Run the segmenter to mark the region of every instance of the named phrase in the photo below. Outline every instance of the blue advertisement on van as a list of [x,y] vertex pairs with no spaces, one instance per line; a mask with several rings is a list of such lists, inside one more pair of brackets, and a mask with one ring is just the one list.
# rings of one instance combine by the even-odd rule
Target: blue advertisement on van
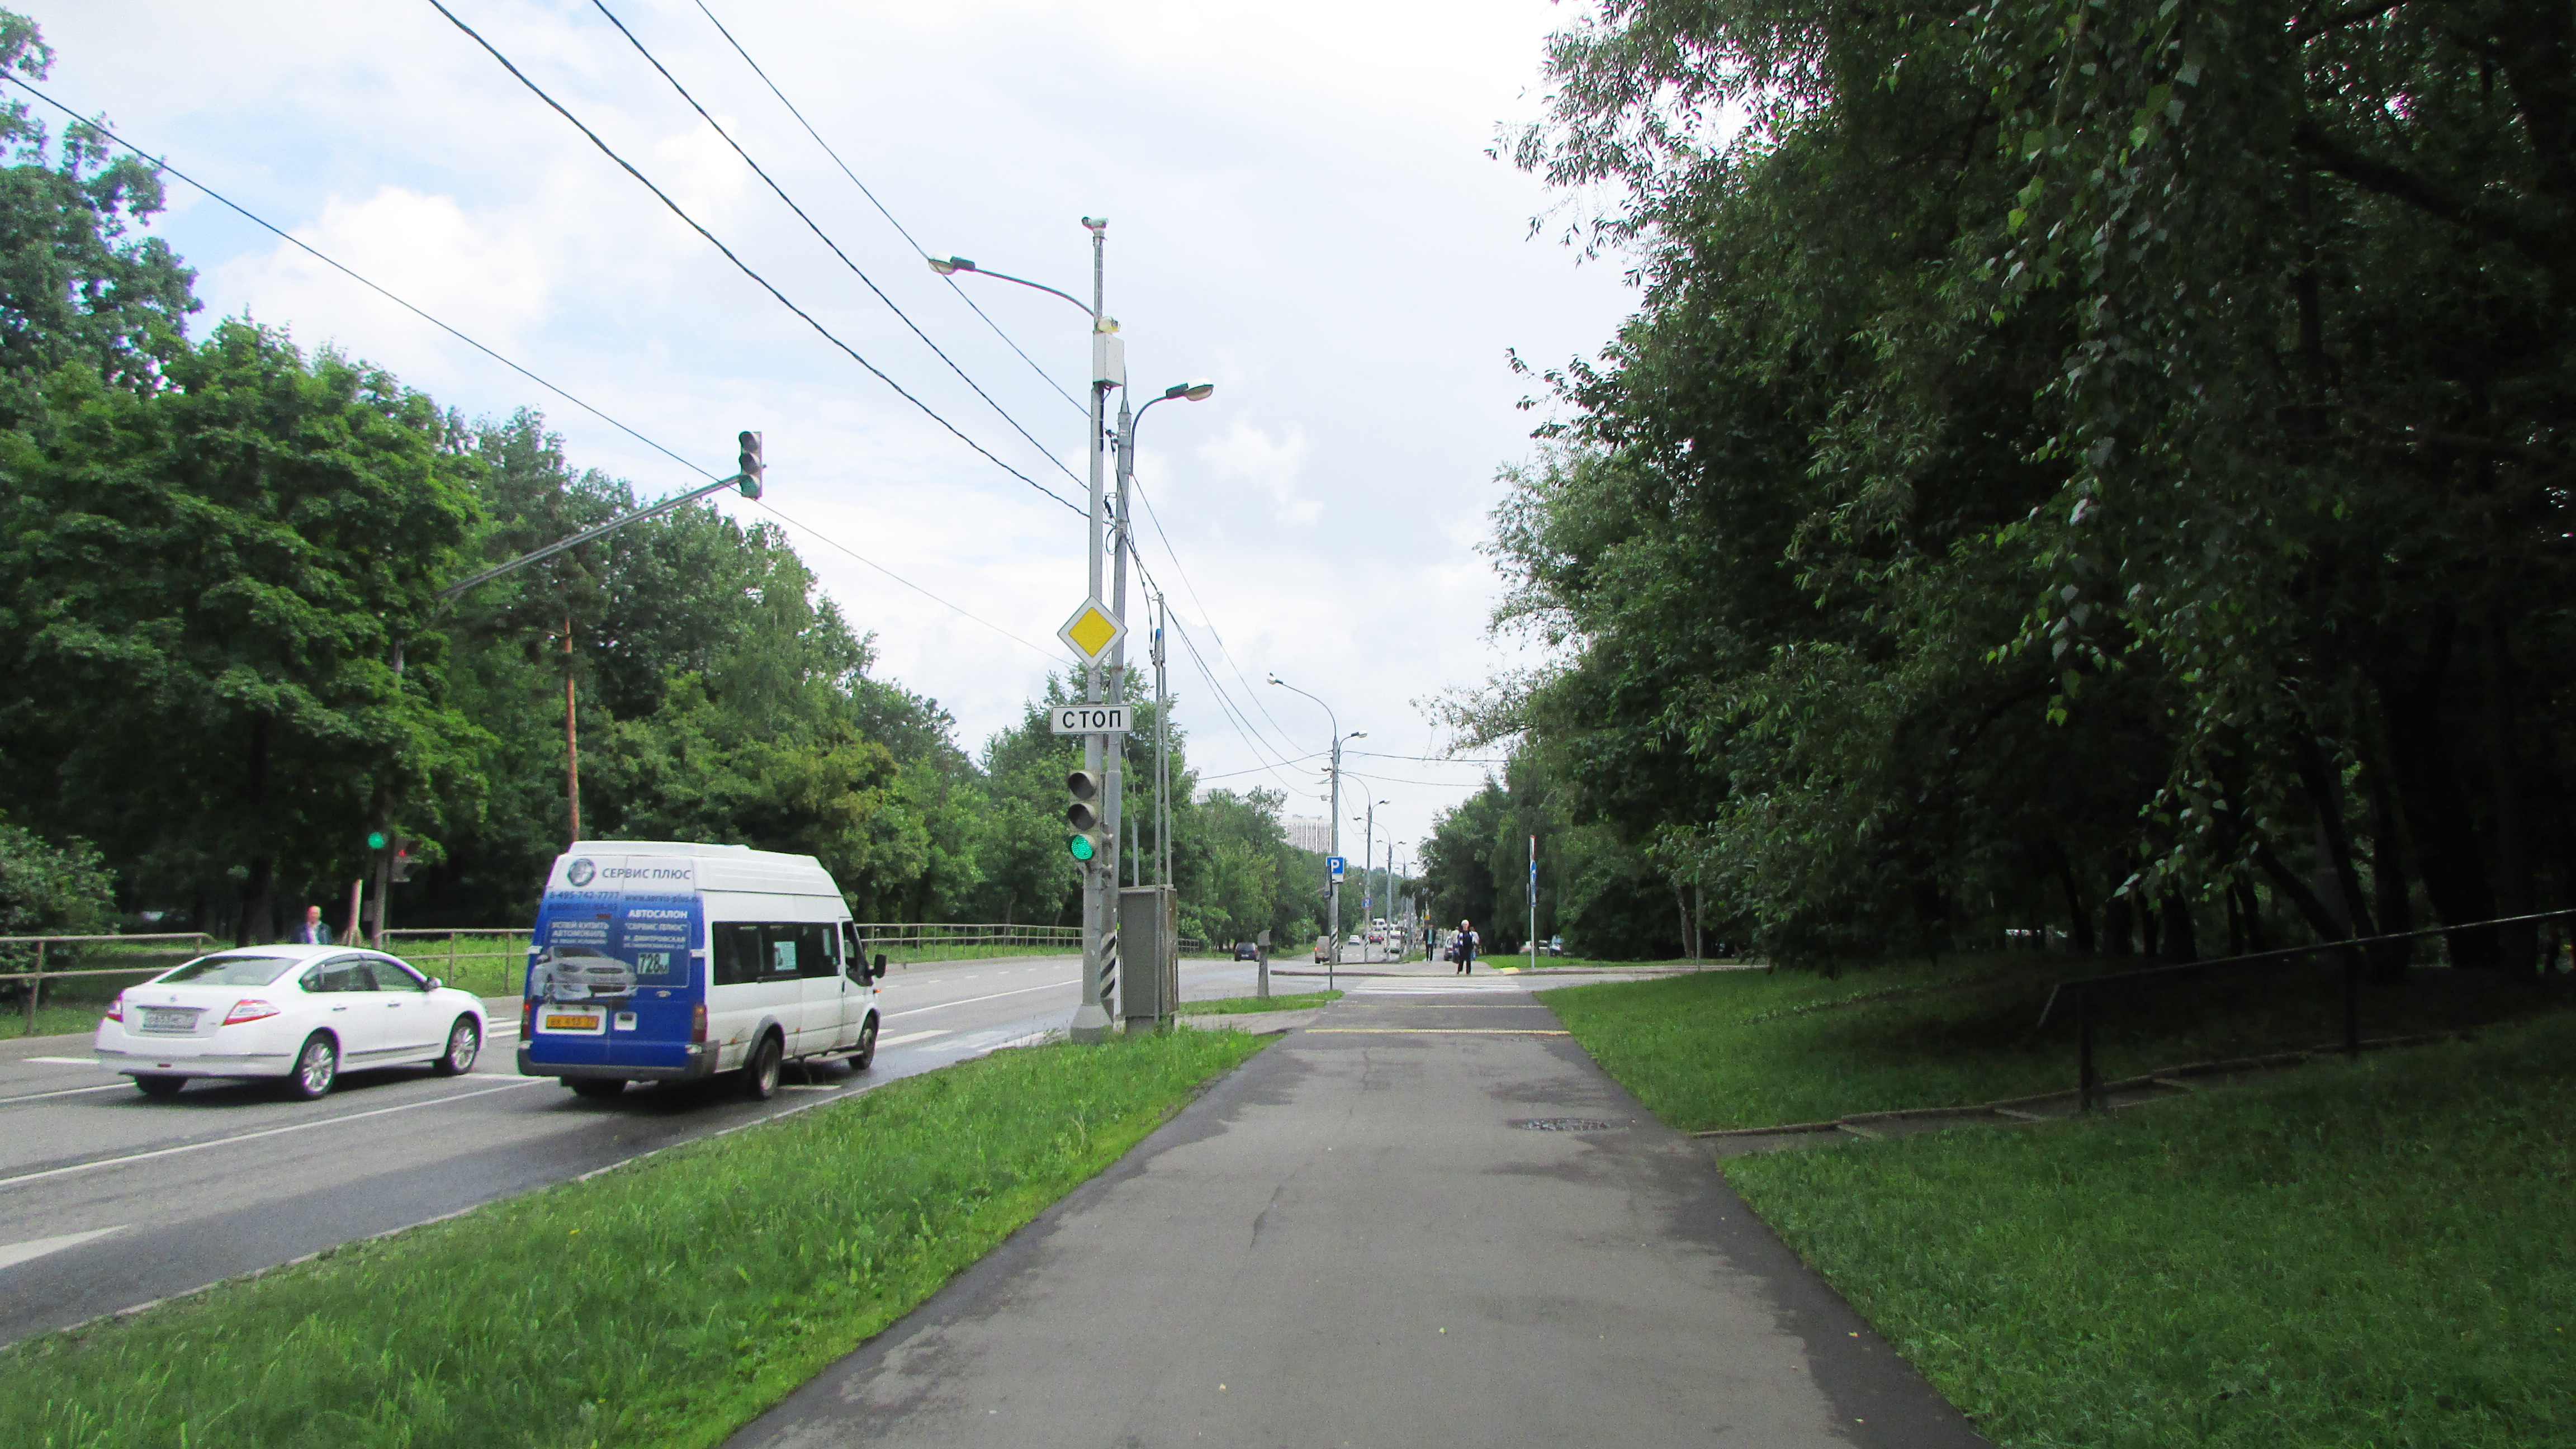
[[527,1005],[521,1051],[521,1069],[548,1075],[548,1068],[630,1068],[635,1079],[674,1078],[703,1072],[689,1046],[702,1038],[706,925],[692,859],[668,856],[622,857],[569,857],[549,882],[534,925],[524,995]]

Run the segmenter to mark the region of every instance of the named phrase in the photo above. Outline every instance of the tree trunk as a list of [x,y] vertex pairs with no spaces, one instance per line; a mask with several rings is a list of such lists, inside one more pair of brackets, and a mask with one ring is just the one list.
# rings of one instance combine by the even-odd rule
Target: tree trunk
[[2330,879],[2333,895],[2320,888],[2330,911],[2337,909],[2345,935],[2362,936],[2377,934],[2354,862],[2351,839],[2346,825],[2340,777],[2312,732],[2303,729],[2298,732],[2298,770],[2312,802],[2320,857],[2320,873]]
[[[2409,670],[2389,668],[2375,677],[2406,840],[2437,920],[2450,925],[2493,918],[2496,901],[2483,847],[2471,819],[2441,715],[2441,699],[2449,669],[2456,619],[2447,605],[2435,612],[2420,667]],[[2449,957],[2455,966],[2491,969],[2501,964],[2495,932],[2491,928],[2449,934]]]
[[246,774],[246,810],[252,854],[242,893],[240,914],[236,924],[236,947],[265,942],[274,939],[274,858],[269,839],[267,816],[269,786],[271,721],[264,716],[253,718]]
[[2115,894],[2105,903],[2103,945],[2106,954],[2116,957],[2126,957],[2132,955],[2132,909],[2127,897]]
[[2096,939],[2090,914],[2081,897],[2072,861],[2058,842],[2052,839],[2048,845],[2065,898],[2070,921],[2070,944],[2078,955],[2095,955]]
[[[2378,928],[2382,934],[2402,934],[2414,929],[2402,851],[2399,844],[2396,811],[2384,771],[2365,760],[2363,778],[2371,812],[2373,883]],[[2378,984],[2394,984],[2405,980],[2412,948],[2411,942],[2393,941],[2370,947],[2370,978]]]
[[2255,862],[2273,879],[2276,892],[2290,899],[2320,938],[2328,942],[2343,939],[2342,929],[2324,901],[2282,863],[2268,845],[2257,844],[2254,853]]
[[[2493,805],[2494,873],[2497,915],[2510,917],[2533,913],[2535,895],[2515,728],[2517,677],[2502,624],[2491,616],[2479,632],[2482,694],[2481,713]],[[2538,934],[2535,924],[2497,927],[2500,965],[2518,975],[2532,971],[2538,956]]]
[[2168,892],[2161,901],[2161,933],[2165,959],[2177,962],[2187,962],[2199,959],[2195,928],[2189,904],[2179,892]]
[[2232,896],[2238,903],[2245,926],[2248,952],[2260,952],[2270,949],[2263,929],[2261,904],[2252,881],[2240,878],[2232,886]]

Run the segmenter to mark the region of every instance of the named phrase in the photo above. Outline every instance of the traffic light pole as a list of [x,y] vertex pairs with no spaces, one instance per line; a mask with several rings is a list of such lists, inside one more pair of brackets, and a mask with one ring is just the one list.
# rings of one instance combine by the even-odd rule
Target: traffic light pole
[[[1115,883],[1117,801],[1123,785],[1107,737],[1096,733],[1085,736],[1085,769],[1101,779],[1107,814],[1102,848],[1083,864],[1082,902],[1083,962],[1082,997],[1067,1033],[1073,1042],[1100,1042],[1113,1025],[1107,1008],[1108,943],[1104,938],[1112,916],[1107,891]],[[1088,598],[1101,600],[1104,585],[1106,396],[1115,383],[1109,378],[1110,324],[1105,313],[1105,219],[1085,218],[1083,223],[1092,235],[1094,255],[1093,346],[1094,363],[1089,412]],[[1086,668],[1086,704],[1103,703],[1103,670],[1096,660]]]

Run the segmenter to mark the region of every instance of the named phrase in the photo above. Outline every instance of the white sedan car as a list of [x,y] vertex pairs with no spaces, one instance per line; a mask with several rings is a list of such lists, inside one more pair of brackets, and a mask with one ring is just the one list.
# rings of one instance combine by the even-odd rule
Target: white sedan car
[[445,985],[391,955],[336,946],[272,945],[241,948],[200,957],[120,993],[98,1026],[93,1053],[102,1065],[133,1077],[148,1096],[174,1095],[190,1077],[283,1079],[291,1094],[309,1100],[326,1095],[341,1069],[425,1064],[441,1075],[463,1074],[473,1066],[487,1033],[486,1012],[478,996]]

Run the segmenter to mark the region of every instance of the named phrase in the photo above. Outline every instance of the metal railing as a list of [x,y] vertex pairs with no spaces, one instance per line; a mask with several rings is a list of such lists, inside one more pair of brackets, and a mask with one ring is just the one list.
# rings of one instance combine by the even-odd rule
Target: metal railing
[[2088,1113],[2102,1110],[2107,1100],[2096,1058],[2096,995],[2104,988],[2219,969],[2252,966],[2261,969],[2292,965],[2325,954],[2340,954],[2341,1049],[2349,1057],[2358,1055],[2362,1047],[2359,1007],[2366,946],[2447,936],[2460,932],[2576,918],[2575,908],[2418,930],[2343,939],[2234,956],[2148,967],[2058,983],[2051,990],[2033,1032],[2045,1027],[2061,994],[2073,994],[2077,1022],[2079,1110]]
[[214,938],[205,932],[132,935],[62,935],[0,937],[0,965],[10,964],[19,956],[18,948],[29,948],[30,970],[0,972],[0,981],[25,981],[26,989],[22,1035],[35,1035],[44,981],[103,976],[137,976],[155,974],[177,963],[171,960],[121,966],[47,970],[47,954],[78,960],[87,954],[80,947],[112,946],[126,947],[159,942],[186,942],[190,945],[149,951],[151,956],[184,958],[211,949]]
[[999,950],[1026,949],[1033,954],[1079,954],[1082,945],[1080,927],[1002,923],[900,923],[860,922],[851,926],[867,955],[883,950],[900,966],[935,958],[942,952],[976,953]]

